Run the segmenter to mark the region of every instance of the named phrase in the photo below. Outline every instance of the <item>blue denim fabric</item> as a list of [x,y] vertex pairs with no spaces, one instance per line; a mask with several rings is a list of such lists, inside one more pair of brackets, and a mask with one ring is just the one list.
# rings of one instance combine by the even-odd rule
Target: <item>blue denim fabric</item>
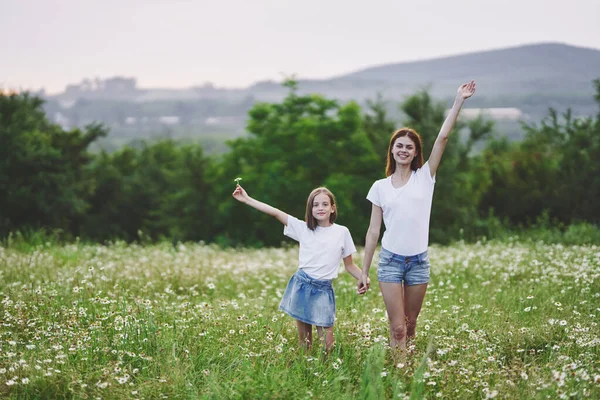
[[312,278],[301,269],[299,269],[290,279],[279,306],[280,310],[285,312],[292,317],[308,324],[324,327],[330,327],[334,325],[336,308],[334,292],[331,280],[319,280]]
[[383,248],[379,254],[379,260],[377,274],[379,282],[396,283],[410,285],[424,284],[429,282],[430,278],[430,265],[427,251],[417,255],[409,256],[398,255]]

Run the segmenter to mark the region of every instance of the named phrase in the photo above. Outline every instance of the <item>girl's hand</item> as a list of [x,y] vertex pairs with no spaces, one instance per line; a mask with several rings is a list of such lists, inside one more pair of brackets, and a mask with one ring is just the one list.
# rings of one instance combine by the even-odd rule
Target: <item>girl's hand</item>
[[466,99],[472,96],[475,92],[475,88],[476,88],[474,79],[468,83],[461,85],[458,89],[457,93],[457,97],[461,99]]
[[249,201],[249,197],[245,190],[238,184],[237,183],[235,191],[231,195],[237,200],[243,203],[247,203]]
[[363,274],[360,275],[362,276],[358,279],[357,290],[358,294],[361,295],[366,293],[370,286],[370,280],[367,275]]

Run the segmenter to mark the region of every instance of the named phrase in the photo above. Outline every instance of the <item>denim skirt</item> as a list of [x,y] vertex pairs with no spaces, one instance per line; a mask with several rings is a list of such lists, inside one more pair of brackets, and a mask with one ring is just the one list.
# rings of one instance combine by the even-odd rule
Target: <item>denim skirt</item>
[[323,327],[330,327],[334,325],[336,308],[335,299],[332,282],[331,280],[319,280],[312,278],[301,269],[298,269],[296,273],[290,279],[280,303],[279,308],[290,316],[307,324]]

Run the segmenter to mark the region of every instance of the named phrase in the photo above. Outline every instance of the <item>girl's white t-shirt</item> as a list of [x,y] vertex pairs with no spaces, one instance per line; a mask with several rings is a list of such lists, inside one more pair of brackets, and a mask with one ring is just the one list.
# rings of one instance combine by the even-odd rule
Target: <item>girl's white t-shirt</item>
[[399,255],[409,256],[424,253],[428,248],[429,224],[435,180],[431,175],[428,161],[422,167],[412,172],[408,182],[400,188],[393,188],[391,176],[377,181],[372,186],[368,193],[367,198],[372,203],[381,208],[383,212],[383,221],[386,228],[382,239],[382,247]]
[[289,237],[299,242],[299,268],[303,269],[311,278],[322,280],[329,280],[337,277],[341,260],[357,251],[349,231],[345,226],[334,224],[328,227],[323,227],[317,226],[314,231],[309,229],[307,223],[289,215],[287,224],[284,228],[284,234]]

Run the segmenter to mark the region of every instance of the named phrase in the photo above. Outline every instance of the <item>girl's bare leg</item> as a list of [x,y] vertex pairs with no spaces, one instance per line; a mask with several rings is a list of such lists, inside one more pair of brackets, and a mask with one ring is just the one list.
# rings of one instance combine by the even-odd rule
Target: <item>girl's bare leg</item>
[[299,343],[300,347],[309,350],[312,348],[312,325],[303,322],[297,319],[297,324],[299,339]]
[[320,340],[323,344],[325,348],[326,353],[329,353],[333,346],[335,342],[333,330],[333,327],[321,327],[317,326],[317,332]]

